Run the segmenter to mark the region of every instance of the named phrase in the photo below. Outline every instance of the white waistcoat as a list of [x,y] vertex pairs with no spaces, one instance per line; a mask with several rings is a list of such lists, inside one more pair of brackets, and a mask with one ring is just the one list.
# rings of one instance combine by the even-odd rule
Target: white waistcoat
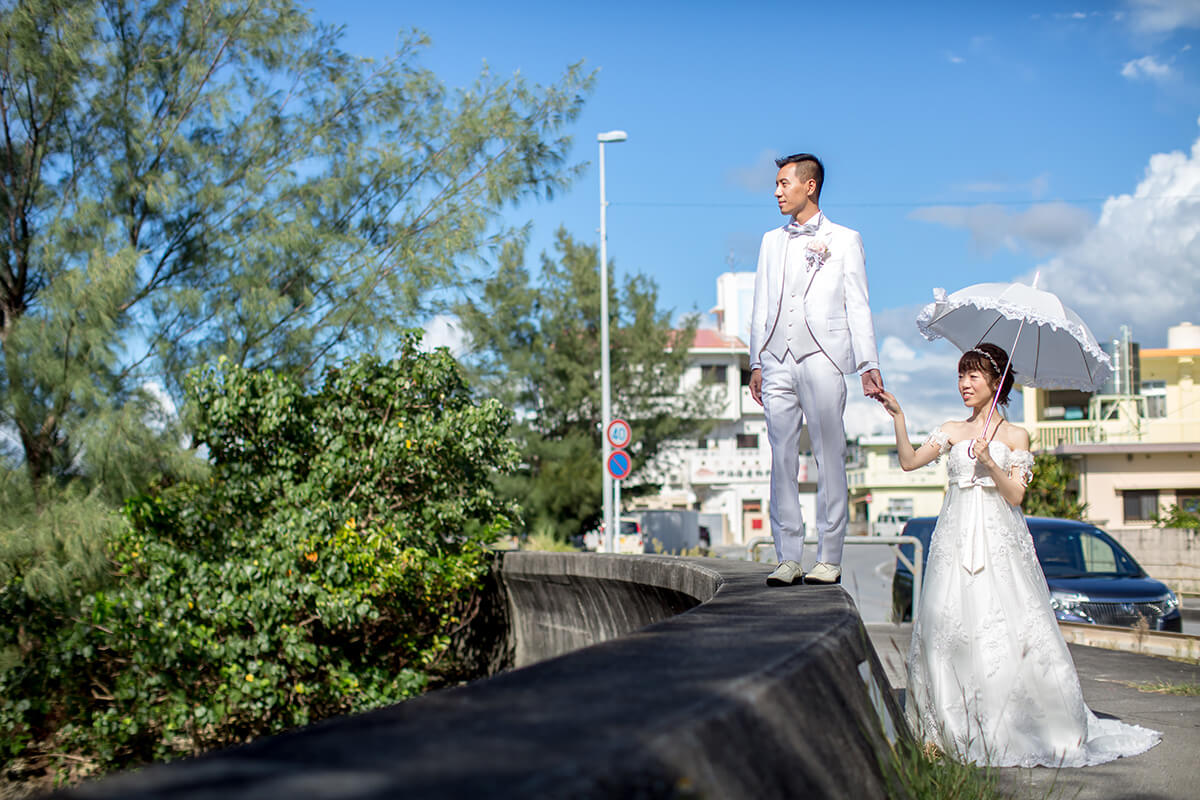
[[782,362],[788,351],[796,362],[820,350],[819,346],[812,336],[805,317],[804,296],[809,277],[806,268],[805,247],[814,240],[812,236],[795,236],[790,238],[786,246],[784,288],[778,321],[764,349]]

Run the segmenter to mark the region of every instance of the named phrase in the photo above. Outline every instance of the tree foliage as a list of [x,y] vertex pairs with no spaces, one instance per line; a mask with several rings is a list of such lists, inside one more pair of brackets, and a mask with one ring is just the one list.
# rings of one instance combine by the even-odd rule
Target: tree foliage
[[205,0],[12,0],[0,12],[0,312],[0,423],[15,430],[31,481],[85,474],[123,469],[114,495],[147,479],[122,454],[178,451],[178,436],[144,420],[158,406],[145,385],[152,379],[178,398],[186,369],[224,357],[232,365],[314,376],[326,362],[391,341],[436,290],[459,282],[472,259],[513,235],[497,223],[504,205],[563,186],[575,173],[563,160],[568,141],[560,131],[578,112],[591,79],[575,66],[549,88],[483,74],[471,87],[452,92],[417,62],[424,38],[406,35],[393,58],[378,62],[353,57],[340,49],[340,32],[314,23],[293,0],[234,3]]
[[1189,530],[1200,530],[1200,512],[1194,502],[1190,504],[1174,504],[1163,509],[1155,515],[1155,526],[1162,528],[1175,528]]
[[1022,505],[1023,511],[1026,515],[1082,520],[1087,506],[1078,500],[1078,493],[1070,487],[1078,476],[1068,461],[1047,453],[1040,453],[1035,456],[1032,479],[1027,487]]
[[[600,291],[597,248],[577,242],[561,228],[557,234],[554,257],[544,253],[536,277],[525,267],[523,246],[513,242],[503,250],[496,275],[484,284],[478,301],[462,305],[457,311],[472,342],[471,360],[483,391],[517,412],[514,431],[523,457],[518,471],[498,480],[503,493],[521,504],[528,529],[555,530],[559,538],[568,538],[598,525],[602,506],[601,477]],[[651,464],[664,443],[698,428],[711,412],[710,396],[703,389],[681,394],[679,381],[687,365],[688,351],[675,343],[692,341],[697,323],[693,316],[673,330],[669,313],[658,308],[656,285],[647,276],[629,275],[620,288],[610,283],[611,386],[613,415],[630,421],[633,432],[631,453],[638,468]],[[623,490],[630,494],[659,488],[626,480]]]
[[127,504],[128,523],[109,537],[112,578],[67,605],[34,590],[31,571],[7,575],[0,593],[0,627],[6,660],[0,667],[0,741],[31,770],[44,762],[103,769],[199,752],[336,715],[399,700],[421,690],[464,619],[472,593],[486,569],[485,548],[510,522],[511,508],[495,494],[491,477],[515,464],[516,450],[505,434],[511,415],[494,399],[476,405],[459,367],[445,350],[423,355],[410,334],[398,359],[385,363],[367,357],[326,370],[322,386],[309,391],[293,377],[231,364],[193,374],[188,393],[196,408],[196,440],[210,449],[212,474],[198,482],[181,482]]

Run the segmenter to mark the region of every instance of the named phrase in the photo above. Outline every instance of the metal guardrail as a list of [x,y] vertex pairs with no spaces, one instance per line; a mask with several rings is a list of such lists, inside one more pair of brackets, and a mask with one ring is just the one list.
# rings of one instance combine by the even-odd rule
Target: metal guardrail
[[[923,556],[924,545],[917,537],[900,535],[898,536],[882,536],[848,537],[844,540],[844,544],[849,545],[887,544],[891,547],[900,561],[909,569],[913,576],[912,591],[912,619],[916,619],[922,586],[924,557]],[[775,546],[771,537],[757,537],[746,543],[747,560],[758,561],[757,554],[758,547]],[[911,544],[914,548],[912,561],[906,557],[899,546],[904,544]],[[805,537],[804,545],[818,545],[818,539]]]

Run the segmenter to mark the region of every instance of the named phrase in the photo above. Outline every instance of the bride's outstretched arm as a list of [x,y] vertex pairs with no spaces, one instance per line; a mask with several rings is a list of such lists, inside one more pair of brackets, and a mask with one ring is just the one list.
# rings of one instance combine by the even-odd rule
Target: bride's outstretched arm
[[941,454],[941,447],[935,442],[931,440],[923,444],[920,448],[914,449],[907,432],[904,414],[896,398],[889,392],[881,391],[877,398],[886,411],[893,417],[899,462],[903,471],[911,471],[932,462]]

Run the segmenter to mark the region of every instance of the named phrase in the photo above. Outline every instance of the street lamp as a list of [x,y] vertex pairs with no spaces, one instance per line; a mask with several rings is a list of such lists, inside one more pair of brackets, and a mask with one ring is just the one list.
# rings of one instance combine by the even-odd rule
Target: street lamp
[[600,275],[601,321],[602,438],[602,481],[605,540],[604,547],[606,552],[616,552],[616,523],[614,511],[613,479],[608,470],[608,461],[612,450],[607,434],[612,419],[611,414],[610,362],[607,255],[605,171],[605,144],[625,141],[627,137],[626,131],[614,130],[598,134],[600,190]]

